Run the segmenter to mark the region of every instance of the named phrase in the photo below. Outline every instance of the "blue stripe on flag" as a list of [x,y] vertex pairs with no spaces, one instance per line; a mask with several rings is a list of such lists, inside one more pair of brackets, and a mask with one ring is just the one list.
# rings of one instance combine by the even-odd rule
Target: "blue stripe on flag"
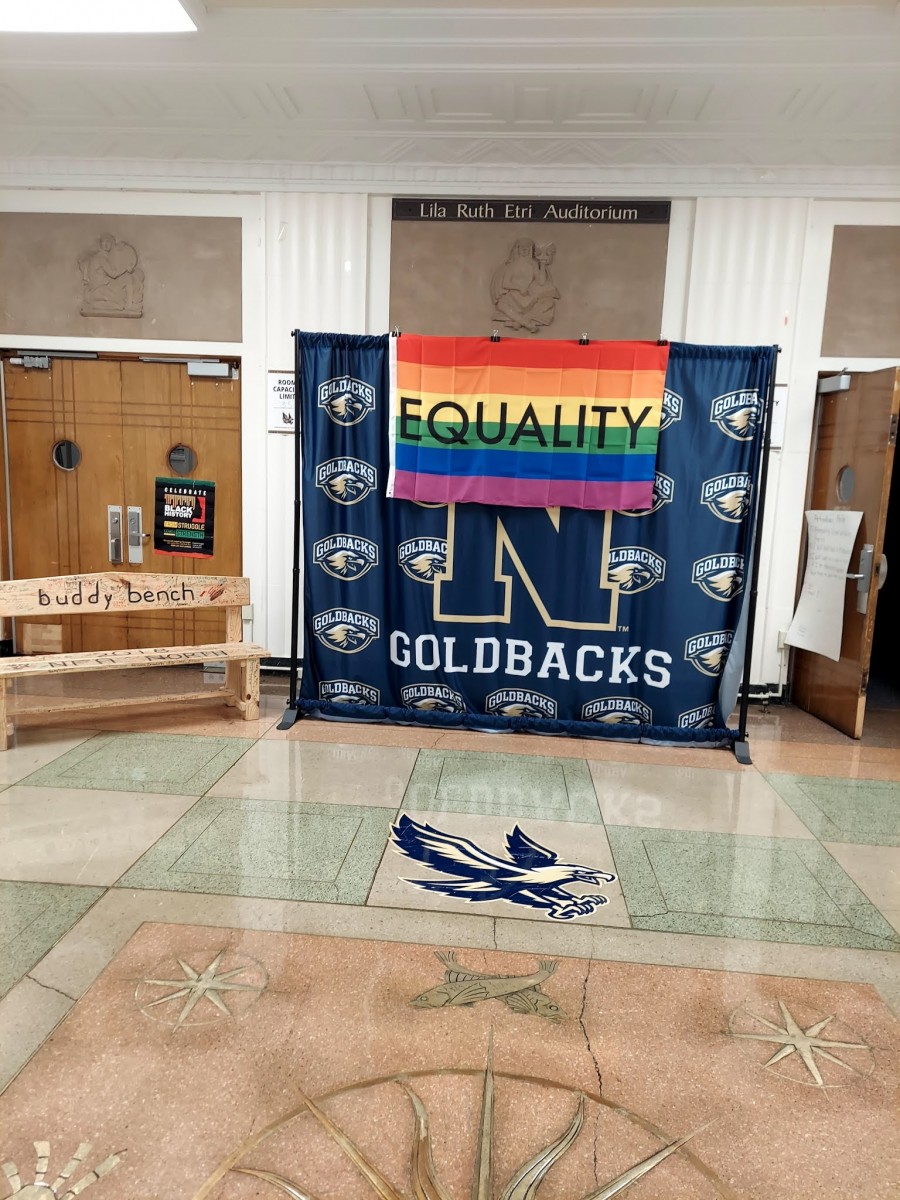
[[396,468],[403,471],[456,476],[480,476],[489,477],[603,481],[634,481],[653,480],[655,471],[656,456],[652,454],[623,456],[612,454],[549,454],[455,447],[444,449],[408,446],[398,442],[396,446]]

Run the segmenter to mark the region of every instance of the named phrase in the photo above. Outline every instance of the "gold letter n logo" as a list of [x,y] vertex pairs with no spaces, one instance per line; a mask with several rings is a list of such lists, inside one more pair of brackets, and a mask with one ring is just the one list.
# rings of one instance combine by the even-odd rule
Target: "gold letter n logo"
[[580,630],[612,631],[617,627],[619,590],[607,577],[613,514],[569,509],[507,509],[502,519],[477,505],[448,505],[446,573],[434,578],[434,617],[435,621],[482,624],[511,622],[514,588],[523,586],[546,627]]

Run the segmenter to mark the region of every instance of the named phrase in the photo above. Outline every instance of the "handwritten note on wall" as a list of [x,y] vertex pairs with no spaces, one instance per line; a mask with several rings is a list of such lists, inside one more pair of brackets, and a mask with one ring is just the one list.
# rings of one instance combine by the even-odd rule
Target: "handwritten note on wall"
[[840,655],[848,568],[862,513],[858,511],[811,510],[806,512],[808,528],[808,557],[801,593],[794,617],[785,639],[788,644],[817,653],[838,662]]

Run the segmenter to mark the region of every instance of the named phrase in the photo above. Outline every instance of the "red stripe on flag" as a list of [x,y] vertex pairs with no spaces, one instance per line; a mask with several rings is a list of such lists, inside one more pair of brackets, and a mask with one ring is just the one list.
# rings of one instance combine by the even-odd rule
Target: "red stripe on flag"
[[496,366],[554,369],[577,367],[595,370],[632,371],[666,371],[669,347],[652,342],[634,341],[610,342],[591,342],[585,346],[575,341],[548,341],[508,338],[493,343],[489,338],[458,337],[435,337],[404,333],[397,340],[397,362],[448,367],[453,366]]

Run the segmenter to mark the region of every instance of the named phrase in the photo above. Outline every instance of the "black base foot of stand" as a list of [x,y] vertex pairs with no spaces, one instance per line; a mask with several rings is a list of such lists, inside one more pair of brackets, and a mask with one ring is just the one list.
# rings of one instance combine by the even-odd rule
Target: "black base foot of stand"
[[289,706],[285,711],[281,720],[277,726],[277,730],[290,730],[300,717],[300,713],[298,709]]
[[738,763],[742,765],[752,765],[752,761],[750,751],[749,741],[744,739],[734,741],[733,746],[735,757]]

